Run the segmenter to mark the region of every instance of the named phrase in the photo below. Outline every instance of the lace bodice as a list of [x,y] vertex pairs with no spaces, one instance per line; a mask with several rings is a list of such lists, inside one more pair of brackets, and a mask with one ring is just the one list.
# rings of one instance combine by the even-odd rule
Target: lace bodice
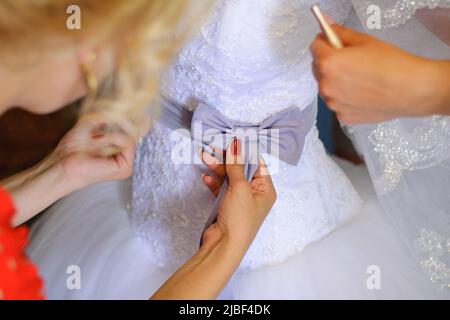
[[[177,101],[193,107],[201,100],[219,109],[229,118],[254,123],[260,122],[273,113],[294,105],[305,107],[317,96],[316,85],[311,70],[311,58],[309,52],[309,46],[319,29],[310,11],[310,7],[317,0],[219,0],[210,20],[195,39],[181,50],[163,82],[163,91]],[[349,13],[351,6],[350,1],[320,0],[323,10],[332,14],[341,23]]]

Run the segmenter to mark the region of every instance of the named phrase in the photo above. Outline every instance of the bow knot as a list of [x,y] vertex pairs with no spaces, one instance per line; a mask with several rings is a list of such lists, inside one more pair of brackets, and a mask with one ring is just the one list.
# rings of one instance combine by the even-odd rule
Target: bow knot
[[[192,138],[206,149],[213,147],[224,151],[235,138],[241,141],[241,155],[245,162],[244,167],[246,177],[248,181],[252,180],[259,166],[261,154],[266,153],[290,165],[297,165],[300,160],[304,147],[306,136],[315,123],[316,108],[307,108],[303,110],[293,107],[271,116],[258,125],[231,121],[214,108],[205,104],[200,104],[193,115],[191,124]],[[205,229],[215,222],[220,202],[228,187],[228,183],[226,180],[217,199],[212,215],[207,222]]]

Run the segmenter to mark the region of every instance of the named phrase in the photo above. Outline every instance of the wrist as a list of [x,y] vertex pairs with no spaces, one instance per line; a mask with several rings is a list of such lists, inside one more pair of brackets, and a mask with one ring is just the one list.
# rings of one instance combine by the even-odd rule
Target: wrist
[[90,172],[90,174],[86,174],[85,166],[87,166],[90,160],[89,158],[80,158],[76,155],[70,155],[66,157],[62,157],[55,153],[50,161],[53,169],[61,177],[60,185],[67,193],[71,193],[78,190],[82,189],[96,182],[93,177],[96,177],[97,172]]
[[213,240],[204,243],[201,247],[198,253],[200,257],[205,257],[209,256],[213,253],[226,257],[227,261],[238,266],[241,262],[245,255],[250,245],[247,241],[238,241],[232,238],[226,234],[221,234],[220,236]]
[[53,165],[44,167],[44,166],[38,168],[27,177],[26,181],[10,190],[11,194],[15,201],[17,212],[13,221],[14,226],[20,225],[44,210],[63,197],[71,192],[71,190],[68,185],[64,183],[64,179],[61,172],[58,168],[58,166]]
[[71,174],[65,169],[64,164],[60,161],[56,161],[52,163],[49,169],[51,176],[53,176],[55,180],[55,187],[59,189],[64,196],[65,196],[84,187],[85,184],[82,182],[80,178],[75,176]]
[[239,266],[245,254],[238,248],[233,247],[233,242],[226,236],[218,236],[205,242],[197,253],[166,282],[152,297],[153,300],[169,300],[167,299],[187,300],[202,299],[200,300],[215,299],[219,295]]

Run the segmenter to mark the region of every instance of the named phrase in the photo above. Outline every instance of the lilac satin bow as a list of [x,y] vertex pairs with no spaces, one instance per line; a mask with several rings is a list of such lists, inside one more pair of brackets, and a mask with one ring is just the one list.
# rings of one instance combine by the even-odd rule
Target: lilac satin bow
[[[308,108],[302,111],[297,107],[293,107],[273,115],[257,125],[231,121],[214,108],[205,104],[200,104],[195,111],[192,119],[191,130],[194,140],[206,147],[213,146],[221,150],[225,149],[234,139],[240,139],[242,146],[243,158],[245,162],[245,174],[248,181],[252,180],[259,166],[261,154],[266,153],[290,165],[298,165],[303,151],[306,136],[315,124],[316,108]],[[228,181],[226,180],[216,201],[213,211],[206,224],[205,230],[216,221],[219,205],[228,187]],[[200,126],[202,130],[196,130]],[[204,133],[200,136],[198,132]]]
[[[190,129],[194,141],[206,148],[214,147],[223,150],[237,137],[241,142],[245,163],[245,174],[248,181],[252,180],[259,166],[261,154],[269,154],[290,165],[297,165],[302,155],[306,137],[315,124],[317,109],[317,102],[315,101],[309,106],[302,110],[297,107],[292,107],[271,116],[258,125],[232,121],[227,118],[214,108],[208,105],[201,103],[193,113],[184,106],[162,96],[161,105],[161,114],[157,115],[160,123],[174,130],[182,128]],[[217,199],[212,212],[205,226],[205,230],[216,221],[219,205],[228,187],[228,182],[226,179]]]

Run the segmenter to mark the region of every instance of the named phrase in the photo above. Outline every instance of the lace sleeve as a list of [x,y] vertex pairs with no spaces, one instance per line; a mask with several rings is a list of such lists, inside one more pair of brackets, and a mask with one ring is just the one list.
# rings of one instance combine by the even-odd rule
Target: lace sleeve
[[380,0],[376,1],[370,0],[352,0],[356,12],[362,21],[366,21],[373,12],[369,9],[372,5],[380,8],[381,14],[381,27],[384,29],[396,27],[405,23],[412,17],[413,17],[417,10],[425,8],[435,9],[436,8],[450,8],[450,0]]

